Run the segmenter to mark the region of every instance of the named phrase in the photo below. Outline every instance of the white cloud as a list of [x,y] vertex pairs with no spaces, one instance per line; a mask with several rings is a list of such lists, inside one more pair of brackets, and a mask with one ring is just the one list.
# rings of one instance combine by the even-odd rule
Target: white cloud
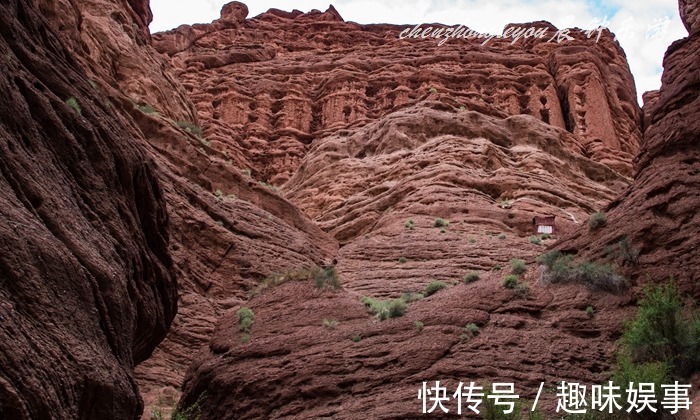
[[[381,2],[366,0],[257,0],[248,4],[250,18],[271,8],[308,11],[313,9],[326,10],[331,1],[345,20],[361,23],[379,23],[412,24],[437,22],[450,25],[463,24],[481,32],[500,33],[505,24],[542,20],[550,21],[557,27],[586,27],[596,18],[603,20],[605,13],[615,13],[607,17],[610,29],[617,33],[627,24],[627,36],[619,40],[626,53],[636,83],[639,99],[644,91],[659,88],[663,55],[670,42],[688,35],[678,16],[677,0],[504,0],[500,1],[476,0],[417,0],[409,4],[406,0],[386,0]],[[172,28],[184,23],[198,23],[209,22],[219,17],[219,10],[228,1],[216,0],[194,2],[183,0],[150,0],[154,16],[151,31],[155,32]],[[647,31],[655,20],[669,18],[666,35],[658,38],[647,38]]]

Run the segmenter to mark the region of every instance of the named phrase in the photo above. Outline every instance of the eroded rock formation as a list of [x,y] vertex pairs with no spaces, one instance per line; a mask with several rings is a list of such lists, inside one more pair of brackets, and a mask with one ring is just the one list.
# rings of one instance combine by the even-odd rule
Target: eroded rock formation
[[45,20],[36,2],[13,0],[0,4],[0,69],[0,139],[0,418],[11,419],[137,418],[143,408],[133,373],[134,365],[146,359],[166,333],[175,314],[177,297],[171,258],[168,249],[168,217],[162,185],[157,176],[154,162],[138,144],[139,133],[132,121],[117,111],[120,104],[111,103],[91,85],[75,54]]
[[[397,39],[408,26],[347,24],[334,9],[307,13],[270,11],[252,19],[181,27],[153,37],[156,48],[168,55],[196,105],[208,139],[240,166],[269,182],[282,185],[282,193],[341,243],[336,260],[344,288],[335,292],[314,290],[310,284],[291,282],[257,295],[246,304],[256,313],[250,344],[241,344],[236,307],[222,316],[212,341],[195,360],[185,382],[183,406],[191,405],[206,391],[205,417],[324,416],[353,419],[359,412],[410,418],[420,412],[415,396],[420,382],[438,378],[454,386],[460,380],[518,382],[523,397],[533,398],[540,381],[574,380],[601,381],[613,360],[613,341],[619,332],[619,320],[629,312],[630,297],[588,291],[579,286],[542,287],[534,266],[523,279],[531,287],[530,293],[505,290],[502,284],[510,258],[532,261],[544,248],[528,241],[534,215],[556,214],[559,236],[576,230],[592,212],[606,205],[627,187],[641,138],[642,115],[634,100],[636,94],[624,55],[607,31],[597,44],[580,31],[572,31],[568,45],[532,39],[511,45],[511,40],[449,42],[438,48],[435,40]],[[420,291],[433,279],[452,286],[436,295],[410,304],[405,317],[379,323],[359,302],[362,295],[389,299]],[[482,331],[469,341],[461,338],[466,323],[476,323]],[[459,285],[466,272],[480,272],[480,281]],[[591,319],[584,312],[589,305],[600,309],[601,315]],[[436,217],[450,221],[448,228],[434,227]],[[323,326],[324,318],[339,321],[335,330]],[[420,321],[426,328],[417,333],[414,321]]]
[[700,246],[697,229],[700,224],[698,209],[700,205],[700,146],[700,122],[698,116],[700,109],[700,30],[696,23],[700,17],[697,3],[681,1],[681,16],[690,33],[688,37],[674,42],[668,49],[664,58],[664,71],[661,90],[645,95],[644,110],[646,125],[642,147],[635,161],[635,176],[631,187],[607,207],[607,225],[605,229],[593,231],[584,228],[571,238],[560,245],[561,249],[578,252],[588,257],[605,257],[606,250],[619,248],[620,241],[625,239],[636,258],[626,262],[630,270],[641,277],[660,282],[674,276],[685,290],[700,298],[700,289],[697,284],[700,274],[697,257]]

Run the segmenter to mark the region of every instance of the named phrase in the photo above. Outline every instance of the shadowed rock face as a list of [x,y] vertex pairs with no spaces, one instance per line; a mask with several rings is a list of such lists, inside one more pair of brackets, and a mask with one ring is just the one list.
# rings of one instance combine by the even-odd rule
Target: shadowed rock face
[[700,225],[698,209],[700,202],[700,149],[699,145],[700,137],[700,29],[696,24],[700,11],[688,2],[681,2],[681,11],[684,22],[691,32],[688,37],[673,43],[664,56],[664,71],[660,92],[648,95],[644,109],[646,127],[643,145],[635,162],[636,171],[633,183],[627,191],[607,207],[607,226],[604,230],[591,232],[584,228],[558,248],[577,252],[589,257],[600,257],[609,247],[616,248],[623,237],[639,252],[639,263],[628,268],[635,274],[659,282],[674,276],[685,290],[700,298],[700,290],[697,284],[700,274],[697,258],[700,242],[697,232]]
[[59,419],[134,418],[140,415],[142,404],[133,375],[133,366],[147,358],[165,335],[176,311],[176,291],[168,245],[168,219],[163,192],[152,161],[138,144],[139,133],[131,121],[93,87],[75,55],[42,16],[42,12],[33,1],[11,0],[0,5],[0,155],[0,417],[6,419]]

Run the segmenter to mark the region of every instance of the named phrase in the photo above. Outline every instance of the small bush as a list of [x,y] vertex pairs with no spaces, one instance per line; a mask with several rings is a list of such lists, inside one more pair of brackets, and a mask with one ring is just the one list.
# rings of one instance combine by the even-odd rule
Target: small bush
[[547,240],[551,238],[551,235],[547,233],[545,233],[541,235],[541,239],[543,240]]
[[77,100],[75,97],[69,97],[65,102],[66,104],[75,110],[78,115],[82,115],[82,109]]
[[524,299],[528,298],[530,293],[530,289],[528,285],[524,283],[517,283],[513,289],[518,296]]
[[241,172],[243,174],[249,177],[251,176],[251,170],[247,168],[246,169],[242,169]]
[[215,192],[216,197],[220,199],[223,198],[224,194],[223,193],[220,189],[217,189]]
[[518,284],[519,277],[516,275],[513,274],[505,276],[503,284],[506,289],[514,289]]
[[254,313],[250,308],[243,306],[237,311],[239,330],[242,334],[240,339],[242,343],[248,342],[250,339],[250,331],[253,323],[253,319]]
[[602,227],[606,225],[607,222],[605,213],[601,212],[596,212],[590,215],[588,222],[589,226],[592,229],[597,229]]
[[447,284],[441,281],[433,281],[426,285],[424,293],[424,296],[428,297],[441,290],[447,287]]
[[441,232],[442,234],[446,233],[446,229],[445,228],[441,228],[440,230],[440,234]]
[[412,219],[408,219],[410,220],[406,221],[404,225],[406,229],[410,230],[414,230],[415,228],[415,224],[413,220]]
[[587,306],[586,310],[585,311],[589,318],[593,318],[594,314],[595,314],[595,310],[593,306]]
[[498,235],[498,239],[502,240],[506,239],[506,235],[503,233],[502,233]]
[[340,282],[335,267],[325,267],[327,268],[313,270],[312,274],[314,282],[315,287],[320,289],[325,287],[332,289],[338,289],[340,286]]
[[510,261],[511,269],[511,273],[513,274],[520,275],[526,272],[527,268],[527,267],[524,260],[520,259],[513,259],[511,260]]
[[633,362],[663,362],[670,366],[675,374],[680,376],[691,373],[700,367],[700,314],[695,310],[685,310],[680,292],[673,281],[667,284],[646,288],[640,301],[636,317],[630,322],[625,325],[621,341],[622,346],[629,354]]
[[619,250],[619,255],[623,262],[633,265],[637,265],[638,263],[639,251],[631,246],[625,236],[619,240],[618,244]]
[[422,331],[424,327],[424,323],[421,321],[417,320],[415,321],[414,322],[414,327],[417,332],[421,332]]
[[436,218],[434,222],[434,227],[447,227],[449,226],[449,222],[441,218]]
[[588,261],[574,262],[572,255],[565,255],[557,251],[553,251],[537,258],[536,260],[548,268],[544,272],[541,279],[544,283],[567,283],[571,282],[583,284],[592,289],[595,289],[618,293],[626,286],[626,282],[625,278],[615,273],[613,267],[608,264],[602,264]]
[[420,293],[414,293],[409,291],[405,291],[407,292],[402,293],[401,299],[408,303],[419,300],[425,297],[424,296],[424,295]]
[[480,277],[479,273],[475,272],[471,272],[471,273],[466,274],[463,279],[466,283],[470,283],[479,280]]
[[381,300],[368,297],[363,297],[362,302],[368,309],[369,313],[376,315],[378,319],[383,320],[403,316],[407,308],[407,303],[403,298],[387,300]]
[[268,288],[277,286],[290,281],[302,281],[313,280],[314,284],[317,288],[328,287],[326,288],[336,289],[340,287],[340,282],[335,267],[322,268],[316,267],[307,268],[303,267],[279,272],[272,273],[260,281],[257,287],[250,292],[250,296],[255,296]]
[[[503,405],[497,405],[495,398],[488,398],[489,395],[493,395],[489,388],[492,387],[484,387],[485,394],[483,398],[483,403],[482,412],[484,420],[519,420],[527,418],[528,415],[532,415],[527,408],[522,408],[522,401],[519,399],[511,400],[507,400],[508,402],[513,401],[513,411],[509,413],[504,412],[509,408]],[[541,418],[537,413],[535,418]],[[528,414],[522,413],[522,411],[528,412]]]
[[330,329],[334,329],[338,326],[339,322],[338,320],[331,318],[324,318],[322,322],[322,325],[326,328]]
[[185,121],[177,121],[177,126],[194,135],[200,138],[203,134],[203,130],[198,126],[192,123]]
[[357,334],[356,334],[352,336],[351,339],[353,342],[357,342],[361,341],[362,337],[361,335]]
[[202,409],[201,405],[206,398],[206,392],[202,392],[194,403],[186,407],[178,407],[171,413],[170,420],[199,420],[202,414]]
[[147,104],[143,105],[140,105],[136,108],[140,109],[138,110],[146,114],[155,114],[156,112],[156,110],[151,106]]
[[469,239],[469,243],[476,243],[476,239],[474,237],[470,237]]
[[407,259],[404,257],[400,257],[398,261],[399,263],[403,263],[402,264],[407,262]]
[[512,206],[512,201],[506,198],[502,200],[501,199],[500,206],[501,208],[506,209],[510,209]]
[[494,265],[491,269],[493,271],[498,271],[502,270],[502,266],[499,264]]
[[464,326],[463,331],[463,332],[460,337],[461,340],[467,340],[474,337],[478,335],[480,331],[479,327],[474,323],[469,323]]
[[541,240],[539,236],[535,235],[533,235],[528,238],[528,240],[529,242],[536,245],[540,245],[541,244]]
[[[668,384],[671,380],[671,368],[666,362],[650,362],[634,363],[628,355],[623,354],[618,357],[617,365],[614,369],[611,379],[614,385],[620,386],[621,395],[629,395],[628,391],[630,383],[638,384],[641,383],[653,383],[657,403],[649,404],[658,410],[657,414],[661,413],[662,407],[659,406],[658,402],[663,400],[663,389],[661,385]],[[655,417],[649,409],[647,409],[631,418],[649,419]],[[660,415],[656,418],[663,418]]]

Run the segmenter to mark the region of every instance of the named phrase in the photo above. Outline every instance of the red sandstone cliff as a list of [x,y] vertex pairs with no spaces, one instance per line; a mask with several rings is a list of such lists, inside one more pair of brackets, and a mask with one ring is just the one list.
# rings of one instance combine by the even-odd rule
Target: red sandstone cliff
[[[579,286],[542,287],[534,267],[523,277],[531,292],[525,295],[502,288],[504,272],[493,269],[517,257],[531,261],[545,249],[528,241],[533,216],[555,214],[560,235],[574,230],[627,187],[641,139],[641,113],[624,55],[607,31],[597,45],[576,30],[567,45],[533,40],[511,45],[510,40],[493,40],[493,45],[453,41],[438,48],[433,40],[398,40],[398,34],[407,27],[346,23],[335,10],[305,13],[272,11],[244,21],[245,7],[234,3],[213,24],[188,26],[154,36],[154,47],[168,55],[195,103],[206,134],[216,148],[226,151],[236,166],[252,169],[253,176],[281,186],[282,193],[341,243],[337,259],[342,291],[317,291],[309,284],[290,282],[262,293],[245,303],[256,313],[250,343],[241,345],[236,306],[222,316],[210,344],[196,358],[186,378],[182,405],[192,404],[205,390],[204,417],[355,417],[362,412],[374,417],[412,417],[420,410],[414,396],[421,381],[439,379],[454,386],[460,379],[517,382],[525,398],[534,396],[540,381],[574,380],[601,382],[612,361],[619,320],[628,313],[629,297],[589,291]],[[432,279],[446,282],[450,288],[411,304],[405,317],[379,322],[365,311],[361,296],[396,298],[406,292],[419,293]],[[460,339],[466,323],[478,323],[482,332],[472,340]],[[482,278],[473,284],[459,284],[469,271],[478,271]],[[438,216],[451,222],[443,231],[432,225]],[[583,311],[591,304],[600,311],[592,320]],[[337,328],[323,327],[323,319],[337,319]],[[416,331],[414,321],[423,322],[424,330]],[[416,226],[406,229],[409,218]]]
[[133,373],[134,365],[146,359],[165,335],[176,311],[176,292],[172,261],[168,248],[169,223],[162,183],[158,177],[155,163],[138,142],[143,141],[132,120],[119,111],[122,104],[107,99],[98,88],[92,85],[78,55],[42,15],[44,11],[34,2],[15,0],[0,4],[0,91],[0,261],[0,419],[53,419],[136,418],[143,408]]
[[673,275],[686,290],[700,299],[700,289],[697,284],[700,279],[700,267],[697,263],[700,241],[697,234],[700,218],[698,211],[700,204],[700,148],[698,144],[700,137],[700,119],[697,114],[700,109],[700,31],[698,25],[700,10],[690,2],[681,1],[681,16],[690,33],[688,37],[673,43],[664,56],[664,72],[660,91],[646,96],[644,110],[646,125],[642,147],[635,161],[635,176],[630,188],[607,207],[607,226],[604,230],[592,232],[584,228],[557,247],[564,250],[577,252],[588,257],[603,257],[606,249],[616,246],[623,236],[639,253],[638,262],[628,267],[636,276],[662,282]]
[[[545,247],[528,242],[533,215],[556,214],[559,236],[577,232],[560,247],[594,258],[625,234],[640,251],[639,266],[621,265],[626,274],[678,275],[687,289],[693,289],[697,190],[697,11],[692,2],[681,1],[681,14],[692,35],[668,49],[664,84],[658,96],[649,95],[643,119],[623,52],[606,32],[597,45],[576,30],[568,43],[451,41],[438,48],[433,40],[399,40],[396,35],[408,26],[345,23],[335,8],[307,13],[272,10],[249,20],[243,3],[226,4],[219,20],[149,36],[150,11],[146,1],[113,2],[105,0],[14,2],[0,7],[5,91],[1,112],[2,156],[0,314],[0,414],[12,418],[135,418],[141,411],[140,390],[149,410],[173,403],[188,367],[183,406],[207,391],[203,417],[295,416],[299,417],[416,416],[420,408],[415,397],[420,382],[439,379],[451,387],[461,380],[516,382],[523,397],[533,397],[540,381],[571,380],[600,383],[610,366],[621,319],[629,313],[633,296],[591,291],[575,285],[542,287],[534,264],[521,280],[531,287],[527,294],[502,287],[509,259],[519,257],[531,262]],[[327,262],[335,257],[342,284],[340,291],[315,290],[310,283],[289,282],[250,298],[248,292],[268,273]],[[410,304],[405,317],[379,322],[361,305],[361,296],[390,297],[421,291],[430,280],[443,280],[450,288]],[[250,343],[241,344],[236,310],[245,303],[256,312]],[[609,204],[608,229],[595,236],[581,227],[589,213]],[[179,310],[168,336],[144,363],[174,317],[176,277]],[[481,327],[477,337],[462,338],[467,322]],[[480,272],[478,282],[461,284],[464,273]],[[444,231],[432,226],[437,216],[451,221]],[[79,114],[64,102],[72,95],[82,107]],[[583,311],[592,304],[597,310],[593,319]],[[336,319],[336,327],[323,326],[323,319]]]

